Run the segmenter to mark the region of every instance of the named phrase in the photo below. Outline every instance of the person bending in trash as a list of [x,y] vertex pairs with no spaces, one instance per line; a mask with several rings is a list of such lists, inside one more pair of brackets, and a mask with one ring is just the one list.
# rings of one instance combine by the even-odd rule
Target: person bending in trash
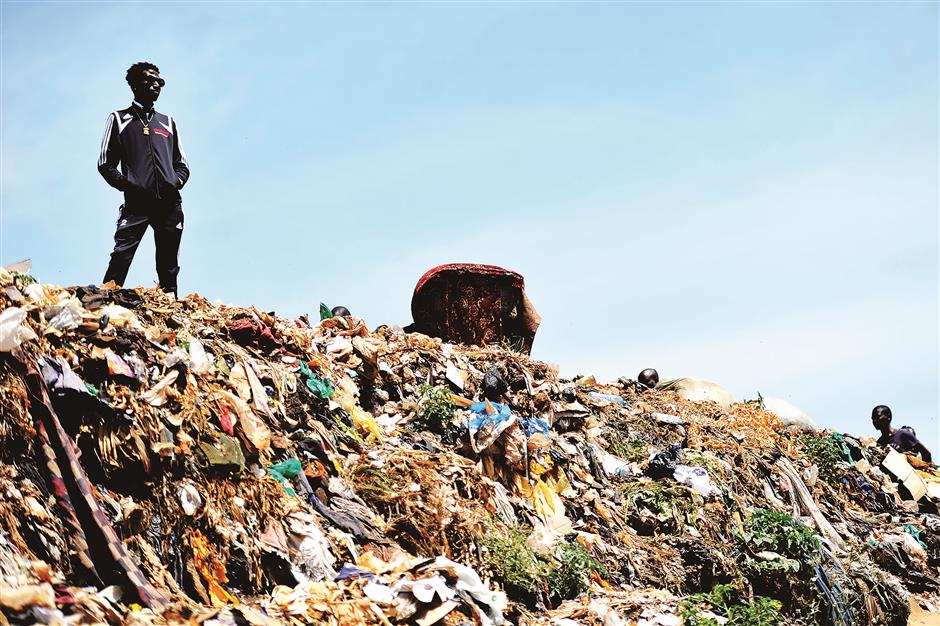
[[124,194],[124,202],[120,207],[114,238],[115,243],[103,282],[111,281],[123,285],[136,250],[149,225],[153,229],[156,252],[156,268],[161,289],[175,296],[177,292],[178,254],[184,222],[180,191],[189,178],[190,172],[175,120],[170,116],[156,111],[153,106],[165,84],[156,65],[148,62],[134,63],[127,71],[126,80],[135,97],[131,106],[111,113],[108,117],[98,159],[98,170],[107,183]]
[[932,462],[932,455],[927,449],[917,438],[913,428],[906,426],[896,429],[891,428],[892,414],[890,408],[884,405],[878,405],[872,411],[872,424],[881,434],[877,441],[878,445],[883,447],[888,445],[900,452],[905,453],[920,454],[921,459],[926,462]]

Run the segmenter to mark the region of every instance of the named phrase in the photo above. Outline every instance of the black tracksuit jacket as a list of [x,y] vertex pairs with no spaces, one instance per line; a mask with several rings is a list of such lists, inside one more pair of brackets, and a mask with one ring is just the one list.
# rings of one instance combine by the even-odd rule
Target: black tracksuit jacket
[[167,204],[177,204],[181,201],[179,191],[185,184],[190,174],[187,160],[179,139],[177,127],[173,118],[154,110],[148,124],[149,134],[144,134],[144,123],[148,116],[136,102],[128,108],[111,113],[107,121],[98,162],[98,170],[108,184],[124,193],[126,204],[150,203]]

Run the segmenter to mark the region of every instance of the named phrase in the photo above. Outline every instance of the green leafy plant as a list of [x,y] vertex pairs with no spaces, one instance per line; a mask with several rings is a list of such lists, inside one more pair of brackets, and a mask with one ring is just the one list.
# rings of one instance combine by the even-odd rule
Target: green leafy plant
[[678,524],[689,524],[694,525],[697,517],[697,507],[690,495],[690,489],[680,485],[670,485],[665,483],[653,481],[639,481],[633,480],[622,484],[621,489],[625,504],[637,511],[645,507],[654,513],[659,521],[663,522],[672,519]]
[[809,562],[816,558],[820,542],[815,533],[788,514],[768,509],[757,509],[747,521],[744,528],[743,541],[755,551],[771,551],[800,562]]
[[13,272],[12,275],[14,284],[17,288],[21,290],[30,285],[38,282],[36,278],[29,274],[23,273]]
[[627,437],[611,434],[608,438],[609,442],[608,451],[613,454],[629,462],[640,462],[646,460],[649,455],[649,449],[647,444],[643,441],[635,438]]
[[484,537],[483,544],[487,549],[486,560],[500,576],[504,585],[530,592],[534,592],[544,587],[552,566],[539,558],[526,544],[526,534],[518,528],[510,528],[506,535],[491,531]]
[[844,457],[841,444],[834,434],[824,435],[805,434],[800,437],[800,441],[804,446],[808,457],[818,466],[820,476],[826,479],[831,479],[840,476],[842,472],[842,464]]
[[525,343],[523,338],[519,337],[514,338],[508,337],[504,337],[498,342],[499,347],[503,350],[517,354],[525,354],[525,348],[524,350]]
[[798,572],[800,569],[800,562],[796,560],[780,556],[782,557],[769,560],[757,560],[748,558],[746,562],[751,569],[764,572],[774,573],[781,572],[785,574]]
[[417,406],[416,422],[420,425],[437,432],[442,431],[444,427],[453,417],[456,407],[452,400],[450,391],[446,387],[423,384],[418,389],[419,395]]
[[559,562],[553,570],[548,574],[549,596],[561,600],[572,599],[589,590],[591,572],[595,572],[603,576],[607,576],[607,570],[603,565],[592,558],[585,548],[578,544],[562,544],[556,553]]
[[527,534],[519,528],[510,528],[507,533],[492,531],[483,538],[483,544],[486,548],[486,561],[498,574],[504,585],[531,593],[547,593],[549,599],[558,602],[574,598],[590,589],[592,572],[607,577],[607,569],[592,557],[585,548],[576,543],[560,545],[554,554],[555,558],[549,561],[532,551],[526,543]]
[[747,602],[733,586],[725,584],[714,587],[710,593],[693,594],[681,602],[679,612],[684,621],[685,626],[718,626],[721,622],[704,614],[705,610],[726,619],[725,626],[777,626],[783,623],[783,617],[780,612],[782,605],[779,601],[766,597],[756,596],[753,602]]
[[756,405],[758,409],[765,410],[765,401],[761,393],[758,391],[756,399],[751,399],[745,400],[745,404],[752,404]]
[[706,451],[701,451],[686,449],[683,453],[684,463],[691,466],[701,467],[707,470],[712,478],[723,476],[726,471],[721,462],[713,453]]

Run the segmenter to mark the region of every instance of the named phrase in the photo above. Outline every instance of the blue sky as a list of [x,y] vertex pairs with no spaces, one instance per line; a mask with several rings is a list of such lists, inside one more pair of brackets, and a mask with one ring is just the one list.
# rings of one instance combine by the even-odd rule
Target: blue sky
[[[102,279],[120,198],[94,170],[107,114],[131,101],[123,73],[134,60],[153,60],[168,81],[156,108],[176,118],[193,173],[184,193],[185,223],[180,290],[290,316],[316,311],[319,301],[347,306],[370,323],[409,323],[413,285],[426,269],[445,262],[490,262],[521,272],[544,320],[532,353],[572,374],[584,371],[610,380],[654,365],[664,377],[695,375],[723,383],[740,398],[776,395],[797,404],[820,423],[846,432],[869,433],[872,405],[892,405],[896,423],[913,425],[936,454],[940,452],[938,344],[938,240],[938,3],[546,4],[82,3],[2,2],[2,73],[0,263],[31,256],[36,276],[47,282],[84,285]],[[127,284],[154,285],[153,245],[149,235],[139,250]]]

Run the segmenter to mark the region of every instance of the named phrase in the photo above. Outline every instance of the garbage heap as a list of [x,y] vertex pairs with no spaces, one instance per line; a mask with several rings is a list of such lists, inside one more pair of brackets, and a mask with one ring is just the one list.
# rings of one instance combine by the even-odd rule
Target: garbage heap
[[914,493],[912,478],[882,469],[890,452],[851,436],[786,428],[756,403],[691,402],[672,391],[644,390],[628,378],[604,385],[590,376],[562,379],[556,368],[499,347],[454,345],[385,325],[371,330],[359,318],[287,319],[260,310],[214,304],[195,294],[176,301],[152,289],[64,288],[38,283],[30,275],[0,272],[0,624],[306,624],[654,625],[901,624],[939,608],[940,518],[936,514],[936,471],[896,457],[931,491]]

